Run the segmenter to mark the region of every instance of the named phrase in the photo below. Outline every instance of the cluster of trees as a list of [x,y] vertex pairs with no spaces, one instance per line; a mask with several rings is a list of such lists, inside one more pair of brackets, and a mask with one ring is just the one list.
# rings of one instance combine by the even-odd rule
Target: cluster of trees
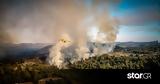
[[1,75],[0,79],[0,83],[3,84],[19,83],[25,82],[27,81],[31,81],[35,83],[37,83],[39,79],[50,77],[52,77],[57,76],[53,74],[58,74],[57,71],[58,73],[58,69],[56,67],[52,66],[47,66],[43,64],[39,64],[25,65],[25,66],[21,64],[9,64],[5,65],[5,64],[1,66],[0,67],[0,75]]
[[160,47],[151,47],[147,48],[137,48],[136,49],[132,48],[126,48],[128,49],[123,51],[123,49],[118,47],[116,52],[120,52],[120,50],[122,50],[121,52],[131,53],[128,55],[130,56],[111,56],[107,54],[101,55],[103,56],[98,56],[92,57],[88,59],[76,62],[73,64],[68,65],[72,70],[59,70],[57,67],[48,65],[43,62],[38,61],[34,60],[31,60],[34,62],[26,62],[27,59],[22,60],[18,61],[15,63],[7,63],[9,64],[4,63],[0,63],[0,84],[23,83],[21,82],[31,81],[34,83],[38,83],[38,80],[49,77],[60,77],[66,80],[71,80],[75,81],[78,77],[84,78],[85,77],[81,77],[81,74],[73,70],[81,69],[159,69],[160,71]]
[[72,65],[76,68],[81,69],[147,69],[160,68],[160,56],[158,55],[153,56],[147,55],[141,56],[135,55],[137,56],[132,56],[132,53],[131,56],[109,56],[106,54],[98,57],[93,57],[89,59],[82,61],[74,63],[74,65]]
[[[38,80],[49,77],[60,77],[65,79],[66,77],[66,80],[72,80],[77,77],[77,78],[81,76],[77,74],[79,74],[77,71],[73,72],[73,70],[60,70],[54,66],[52,66],[42,63],[27,63],[29,64],[21,63],[17,62],[16,64],[0,64],[0,82],[1,84],[20,83],[28,81],[32,81],[34,83],[38,83]],[[110,56],[106,54],[105,55],[89,58],[89,59],[77,62],[71,65],[69,65],[71,68],[76,70],[77,69],[153,69],[157,68],[160,69],[160,55],[150,56],[151,55],[137,56]]]

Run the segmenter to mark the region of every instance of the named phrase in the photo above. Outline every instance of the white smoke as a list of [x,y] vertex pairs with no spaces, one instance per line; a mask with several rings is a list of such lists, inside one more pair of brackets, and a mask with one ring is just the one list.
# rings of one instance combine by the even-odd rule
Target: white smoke
[[71,39],[70,38],[67,34],[63,34],[59,41],[55,44],[55,46],[50,49],[50,54],[48,58],[48,60],[49,64],[53,64],[60,68],[64,67],[63,64],[64,66],[65,57],[65,53],[62,53],[61,51],[66,48],[69,47],[72,43]]
[[2,8],[2,12],[0,15],[2,17],[0,20],[0,43],[36,43],[52,43],[56,42],[50,50],[49,56],[46,61],[51,65],[55,65],[59,68],[64,68],[69,63],[74,63],[75,61],[84,60],[90,57],[94,56],[98,56],[108,52],[112,51],[118,30],[116,26],[117,26],[115,19],[109,16],[108,9],[110,3],[117,3],[118,0],[20,0],[20,1],[13,3],[7,1],[4,3],[0,3],[2,5],[1,10]]
[[[67,63],[73,63],[77,61],[88,59],[89,57],[98,56],[112,51],[118,30],[116,27],[116,22],[112,20],[112,18],[108,16],[107,10],[105,4],[104,6],[98,6],[103,4],[103,2],[93,2],[91,6],[88,8],[80,1],[69,0],[68,2],[57,2],[55,14],[56,24],[56,29],[55,36],[57,40],[56,44],[50,49],[49,57],[48,57],[47,61],[48,61],[50,65],[54,65],[58,67],[59,68],[66,68]],[[93,30],[92,34],[88,34],[92,28],[93,26],[97,29],[95,33]],[[89,20],[85,20],[90,16],[92,16]],[[77,2],[78,1],[78,5]]]

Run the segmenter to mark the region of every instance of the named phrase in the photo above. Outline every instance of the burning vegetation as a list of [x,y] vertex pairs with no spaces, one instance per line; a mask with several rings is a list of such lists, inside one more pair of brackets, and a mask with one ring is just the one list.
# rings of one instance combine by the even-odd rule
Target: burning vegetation
[[[159,70],[160,68],[160,47],[159,43],[154,44],[153,42],[149,43],[142,43],[145,45],[138,47],[119,47],[122,45],[120,44],[114,48],[113,52],[107,53],[109,54],[104,54],[100,56],[89,57],[88,59],[82,60],[77,61],[73,63],[69,63],[64,66],[68,68],[69,69],[60,69],[55,65],[49,65],[46,63],[46,59],[48,59],[48,57],[46,57],[43,59],[40,58],[42,57],[37,56],[30,58],[26,59],[22,59],[18,61],[9,63],[1,63],[0,70],[0,75],[1,75],[0,79],[1,79],[0,83],[17,83],[28,82],[36,83],[43,82],[54,79],[52,82],[60,81],[63,83],[69,83],[73,84],[80,83],[86,83],[85,79],[84,78],[86,77],[85,73],[79,72],[79,70],[86,69],[84,70],[93,69],[128,69],[139,69],[150,70],[154,69],[155,70]],[[121,44],[124,45],[124,43]],[[138,44],[136,43],[135,43],[136,45]],[[50,50],[50,48],[47,49]],[[57,79],[59,80],[54,80]],[[78,72],[77,70],[78,68]]]
[[[54,35],[56,43],[55,44],[50,50],[50,52],[49,56],[47,60],[50,65],[54,65],[58,67],[59,68],[66,68],[67,63],[75,63],[73,62],[84,60],[90,58],[88,57],[93,57],[99,55],[105,54],[112,51],[116,38],[118,31],[117,22],[109,16],[106,5],[102,4],[105,2],[107,4],[108,1],[104,2],[99,2],[93,1],[92,5],[88,8],[83,2],[84,1],[77,3],[77,2],[73,0],[69,0],[68,2],[64,2],[58,1],[57,2],[58,5],[54,5],[58,8],[57,9],[54,16],[56,17],[56,22],[55,29],[56,31]],[[96,28],[97,30],[94,34],[90,34],[90,37],[89,34],[90,32],[93,28],[92,27]],[[94,42],[94,45],[89,43]],[[105,11],[100,11],[100,9],[102,9]],[[104,44],[103,46],[100,44]]]
[[[85,75],[73,70],[92,69],[143,69],[148,70],[152,69],[159,70],[160,68],[160,45],[158,41],[145,43],[128,43],[116,43],[117,36],[119,29],[118,25],[120,25],[116,18],[113,17],[109,14],[108,3],[111,3],[110,0],[45,0],[40,0],[39,2],[30,0],[26,0],[26,3],[22,2],[18,3],[22,5],[20,5],[10,2],[8,0],[0,2],[0,9],[5,13],[0,13],[0,16],[5,18],[0,19],[0,84],[7,84],[28,82],[29,83],[39,83],[39,84],[47,82],[53,83],[60,80],[60,83],[74,83],[74,84],[86,82]],[[113,0],[112,4],[118,3],[118,0]],[[37,46],[36,43],[40,43],[38,42],[42,43]],[[91,2],[84,2],[89,1]]]

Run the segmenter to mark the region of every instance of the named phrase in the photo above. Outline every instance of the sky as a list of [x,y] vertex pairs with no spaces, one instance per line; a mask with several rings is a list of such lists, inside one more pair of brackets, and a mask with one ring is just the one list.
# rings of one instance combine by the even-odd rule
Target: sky
[[111,14],[114,18],[115,17],[119,18],[120,22],[119,27],[119,33],[117,39],[117,41],[150,41],[159,40],[160,42],[160,0],[121,0],[119,4],[118,5],[116,10],[111,10]]
[[[24,1],[20,0],[11,0],[13,1],[7,0],[1,0],[0,3],[0,41],[2,42],[6,42],[11,41],[17,37],[13,36],[17,34],[18,38],[21,38],[22,42],[32,42],[32,40],[37,42],[43,38],[43,42],[49,42],[51,37],[47,36],[51,36],[52,30],[51,28],[45,33],[47,31],[42,27],[46,27],[48,25],[47,27],[52,27],[54,25],[46,22],[53,22],[54,17],[52,11],[51,13],[49,8],[43,6],[45,6],[49,4],[42,0],[33,0],[35,1],[29,0]],[[133,41],[141,42],[148,41],[152,41],[156,40],[160,41],[160,0],[108,0],[109,2],[103,4],[102,6],[106,5],[109,16],[116,20],[118,29],[118,32],[116,41],[120,42]],[[86,5],[84,5],[90,7],[92,0],[83,0]],[[97,31],[94,26],[92,31],[91,31],[93,34],[98,32]],[[100,6],[100,11],[104,11],[107,9],[101,9],[101,7]],[[35,29],[30,30],[32,26]],[[45,0],[49,2],[53,0]],[[107,0],[101,0],[102,2]],[[45,35],[42,35],[42,31],[43,33]],[[56,5],[55,3],[52,5]],[[49,6],[51,5],[52,6],[50,3]],[[47,16],[45,15],[48,14]],[[9,34],[12,33],[14,34]],[[30,39],[31,41],[28,40]]]

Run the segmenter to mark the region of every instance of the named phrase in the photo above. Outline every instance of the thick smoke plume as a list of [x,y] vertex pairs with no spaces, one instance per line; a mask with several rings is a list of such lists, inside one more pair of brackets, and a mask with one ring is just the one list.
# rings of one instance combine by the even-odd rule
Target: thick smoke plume
[[40,43],[38,42],[45,43],[53,43],[54,46],[50,49],[50,52],[47,61],[50,65],[54,65],[60,68],[65,68],[68,63],[73,63],[77,61],[83,60],[93,56],[97,56],[101,55],[105,53],[111,52],[114,46],[114,42],[116,39],[117,31],[118,33],[117,23],[114,18],[109,16],[108,9],[108,4],[113,3],[117,3],[116,0],[112,0],[116,2],[110,2],[107,0],[24,0],[17,0],[13,1],[7,0],[3,0],[0,4],[1,13],[0,14],[1,19],[0,20],[0,43]]
[[[104,3],[106,3],[104,6],[103,3],[105,2],[93,2],[90,7],[87,8],[83,2],[77,2],[73,0],[69,0],[68,2],[57,2],[57,10],[55,11],[56,21],[57,21],[56,26],[57,27],[56,30],[57,30],[55,36],[57,36],[57,43],[50,49],[50,53],[48,59],[49,64],[57,66],[59,68],[65,68],[65,66],[69,63],[73,63],[76,61],[84,60],[90,57],[104,54],[110,52],[114,46],[114,42],[116,39],[117,30],[116,26],[116,22],[112,20],[112,18],[108,15],[106,6],[107,4],[107,2]],[[98,30],[95,33],[94,31],[94,36],[90,35],[89,37],[88,33],[92,30],[92,27],[96,27],[94,28]]]

